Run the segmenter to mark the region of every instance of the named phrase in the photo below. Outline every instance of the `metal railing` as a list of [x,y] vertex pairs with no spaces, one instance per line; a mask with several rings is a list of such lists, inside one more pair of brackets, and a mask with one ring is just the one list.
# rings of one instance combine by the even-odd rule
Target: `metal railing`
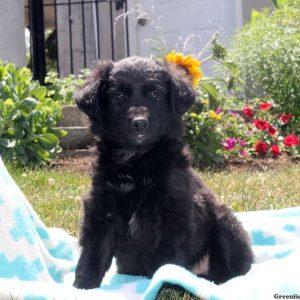
[[[129,56],[128,22],[126,17],[127,7],[127,0],[28,0],[25,4],[25,12],[28,28],[30,32],[30,66],[33,72],[33,77],[43,83],[47,72],[51,69],[53,71],[57,71],[61,77],[71,74],[79,73],[81,69],[89,67],[97,60],[102,59],[110,59],[114,60],[124,57]],[[122,21],[116,23],[116,17],[125,16],[117,19]]]

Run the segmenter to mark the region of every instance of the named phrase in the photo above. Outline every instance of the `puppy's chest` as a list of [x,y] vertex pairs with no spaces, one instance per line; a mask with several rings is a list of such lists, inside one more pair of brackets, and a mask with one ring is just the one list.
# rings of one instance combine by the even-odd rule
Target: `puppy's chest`
[[121,248],[124,251],[132,251],[132,249],[140,249],[141,251],[145,251],[143,245],[148,244],[155,245],[158,241],[162,218],[158,200],[162,192],[157,181],[153,177],[144,175],[145,176],[136,177],[129,174],[118,174],[115,180],[106,182],[107,188],[107,192],[111,194],[115,205],[116,220],[121,221],[122,235],[120,236]]
[[140,176],[134,176],[128,173],[120,173],[112,178],[104,180],[104,184],[106,192],[111,196],[114,202],[117,213],[122,217],[123,221],[129,222],[131,218],[136,217],[137,213],[144,211],[149,210],[149,212],[156,209],[157,203],[157,199],[160,189],[157,180],[152,177],[148,175]]

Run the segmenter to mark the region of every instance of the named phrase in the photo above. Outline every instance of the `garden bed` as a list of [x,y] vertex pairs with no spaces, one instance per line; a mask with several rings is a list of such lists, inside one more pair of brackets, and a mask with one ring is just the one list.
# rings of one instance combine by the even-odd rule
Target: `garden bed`
[[[283,155],[276,158],[267,157],[269,158],[229,158],[225,160],[223,164],[211,166],[201,169],[205,170],[218,171],[225,171],[239,169],[254,171],[274,170],[286,167],[291,167],[295,165],[300,164],[300,159],[294,158],[287,155]],[[51,165],[52,168],[63,171],[73,172],[78,173],[91,174],[93,165],[96,159],[96,154],[95,149],[89,149],[89,154],[83,156],[76,154],[72,157],[61,158],[54,161]]]

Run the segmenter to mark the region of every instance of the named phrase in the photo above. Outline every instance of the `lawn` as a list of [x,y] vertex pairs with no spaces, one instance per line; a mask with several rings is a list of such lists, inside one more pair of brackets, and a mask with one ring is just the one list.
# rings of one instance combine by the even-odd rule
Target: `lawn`
[[[219,196],[221,200],[231,206],[233,210],[237,211],[282,208],[300,205],[300,164],[288,164],[279,167],[271,168],[266,168],[263,170],[251,170],[248,168],[241,168],[219,171],[204,171],[199,174],[203,179]],[[86,172],[69,172],[65,170],[55,169],[35,169],[37,170],[15,168],[11,165],[7,165],[9,171],[36,211],[47,226],[56,227],[61,227],[68,231],[71,235],[76,235],[80,212],[80,202],[81,196],[89,189],[90,179]],[[179,300],[190,300],[198,299],[187,294],[181,291],[177,291],[169,287],[167,287],[161,291],[158,299]]]

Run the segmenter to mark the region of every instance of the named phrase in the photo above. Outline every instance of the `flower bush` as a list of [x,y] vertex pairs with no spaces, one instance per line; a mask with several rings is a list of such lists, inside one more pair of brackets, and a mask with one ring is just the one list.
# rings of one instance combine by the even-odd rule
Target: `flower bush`
[[[299,156],[300,150],[299,139],[300,131],[300,118],[293,115],[280,112],[274,103],[269,101],[262,101],[252,107],[246,106],[241,109],[242,114],[236,116],[237,121],[242,125],[237,130],[229,132],[224,127],[223,153],[225,157],[235,157],[237,148],[240,155],[245,156],[264,157],[268,156],[273,157],[277,157],[283,153],[286,153],[294,157]],[[242,146],[240,142],[241,138],[243,141]],[[228,141],[231,141],[229,148]]]
[[[219,79],[212,78],[204,78],[200,66],[204,63],[190,55],[185,56],[181,53],[177,53],[173,50],[163,58],[167,62],[185,70],[197,92],[198,100],[192,108],[191,113],[187,113],[185,117],[186,129],[186,139],[190,146],[195,165],[208,165],[212,163],[219,163],[224,161],[224,157],[221,153],[220,145],[222,140],[222,125],[221,109],[217,108],[219,96],[219,93],[215,81]],[[216,36],[211,40],[213,54],[205,59],[204,62],[214,59],[226,66],[226,50],[218,41],[218,37]],[[234,69],[234,65],[230,65],[229,69]],[[224,83],[229,81],[224,80],[220,79]]]
[[219,108],[213,111],[209,107],[207,101],[201,101],[201,109],[196,110],[200,104],[195,105],[187,115],[185,120],[187,126],[186,135],[186,139],[190,146],[194,161],[195,166],[204,166],[213,163],[219,163],[231,158],[248,158],[271,157],[276,158],[283,154],[293,157],[299,157],[300,153],[300,118],[293,115],[280,112],[273,101],[263,101],[256,98],[253,103],[236,110],[224,110]]
[[[186,126],[186,139],[190,146],[194,161],[195,166],[202,166],[210,164],[223,162],[225,158],[236,157],[264,157],[268,156],[277,157],[285,152],[293,156],[298,156],[299,152],[299,139],[297,135],[300,127],[299,118],[290,113],[280,112],[278,105],[271,101],[265,100],[250,102],[239,111],[225,110],[218,107],[213,109],[210,101],[214,92],[215,86],[207,93],[201,80],[203,76],[200,68],[201,62],[190,56],[182,56],[184,55],[173,51],[164,58],[169,62],[183,68],[190,77],[191,81],[198,92],[198,101],[192,108],[185,118]],[[209,98],[203,99],[204,94]]]

